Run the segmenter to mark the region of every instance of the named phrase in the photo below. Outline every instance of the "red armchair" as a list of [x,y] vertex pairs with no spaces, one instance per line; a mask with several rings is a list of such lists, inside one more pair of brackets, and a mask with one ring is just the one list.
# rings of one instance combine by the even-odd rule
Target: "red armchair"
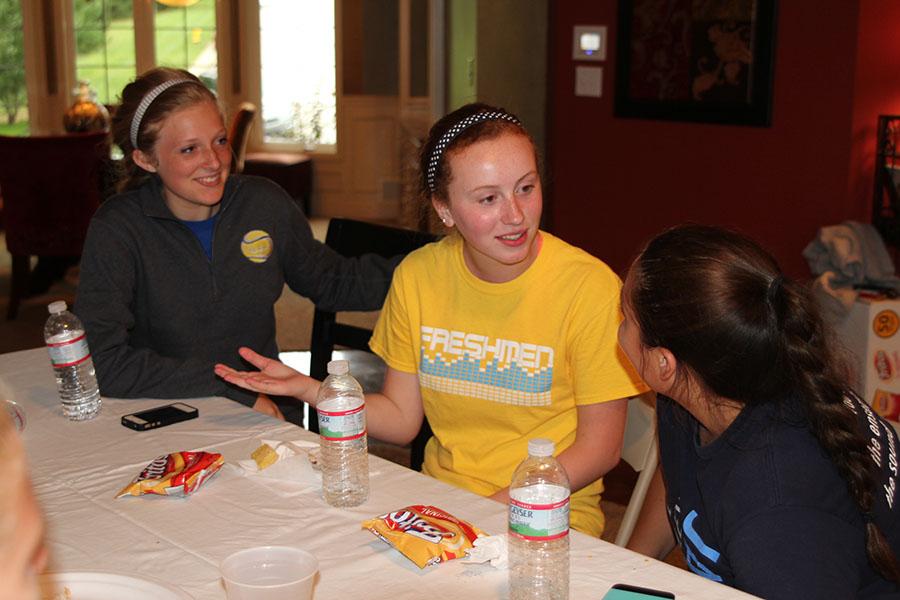
[[12,257],[12,273],[7,320],[16,318],[21,299],[27,295],[31,256],[63,257],[80,255],[90,219],[101,201],[102,170],[109,155],[106,132],[95,132],[60,136],[0,137],[0,193],[3,199],[3,216],[7,248]]

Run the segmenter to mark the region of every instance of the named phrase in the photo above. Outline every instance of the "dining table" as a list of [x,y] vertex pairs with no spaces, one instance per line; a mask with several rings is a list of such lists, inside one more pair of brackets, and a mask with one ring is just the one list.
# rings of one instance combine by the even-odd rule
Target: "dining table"
[[[174,400],[103,398],[99,416],[79,423],[63,417],[47,350],[39,348],[0,355],[0,393],[19,404],[26,414],[23,438],[35,493],[45,515],[50,573],[104,573],[165,583],[180,594],[172,598],[225,599],[220,562],[239,549],[275,545],[301,548],[314,554],[320,565],[314,588],[315,599],[348,598],[385,599],[455,598],[496,599],[508,598],[508,570],[485,563],[469,563],[456,559],[421,568],[362,526],[363,521],[411,505],[433,505],[495,536],[507,535],[507,506],[375,456],[369,456],[370,492],[367,501],[353,508],[334,508],[323,500],[320,476],[306,455],[319,441],[316,435],[296,425],[267,416],[221,396],[182,400],[200,411],[198,418],[147,431],[135,431],[120,424],[123,415],[169,403]],[[573,530],[570,535],[570,599],[600,600],[613,584],[620,583],[665,590],[680,600],[753,597],[677,567],[647,557]],[[221,469],[187,497],[152,495],[116,497],[154,458],[178,451],[219,452],[225,460]],[[296,454],[262,471],[247,469],[251,453],[263,443],[290,442]]]

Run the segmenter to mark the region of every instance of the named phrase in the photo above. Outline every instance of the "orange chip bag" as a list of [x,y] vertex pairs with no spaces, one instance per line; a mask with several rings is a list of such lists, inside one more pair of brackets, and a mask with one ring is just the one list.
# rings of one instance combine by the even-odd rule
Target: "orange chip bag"
[[444,561],[464,556],[467,549],[472,548],[475,539],[486,534],[482,530],[433,506],[413,505],[363,522],[362,526],[395,548],[421,568]]
[[136,478],[116,495],[116,499],[127,495],[138,496],[145,494],[152,494],[176,496],[186,496],[194,491],[206,480],[219,470],[224,461],[221,454],[204,452],[177,452],[165,456],[161,456],[152,461]]

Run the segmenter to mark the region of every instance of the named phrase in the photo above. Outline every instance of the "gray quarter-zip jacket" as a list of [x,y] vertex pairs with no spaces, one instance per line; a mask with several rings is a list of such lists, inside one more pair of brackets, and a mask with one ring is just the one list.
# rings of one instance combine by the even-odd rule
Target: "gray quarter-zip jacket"
[[277,358],[274,306],[285,285],[327,310],[375,310],[381,308],[397,260],[368,255],[355,259],[345,258],[313,238],[308,221],[292,199],[279,186],[263,178],[234,175],[227,181],[213,235],[211,261],[193,232],[170,212],[164,201],[161,181],[155,175],[136,189],[112,197],[101,206],[91,221],[81,260],[79,285],[74,310],[85,326],[102,395],[113,397],[185,398],[223,395],[251,406],[257,395],[235,387],[214,376],[213,367],[217,361],[245,371],[250,368],[237,354],[239,346],[247,346],[266,356]]

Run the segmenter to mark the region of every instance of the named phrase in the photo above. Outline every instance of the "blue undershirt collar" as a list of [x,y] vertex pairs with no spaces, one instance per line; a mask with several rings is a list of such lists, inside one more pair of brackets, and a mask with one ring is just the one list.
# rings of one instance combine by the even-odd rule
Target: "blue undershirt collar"
[[191,221],[181,220],[196,236],[200,242],[208,258],[212,261],[212,240],[213,232],[216,220],[220,211],[208,219],[200,221]]

